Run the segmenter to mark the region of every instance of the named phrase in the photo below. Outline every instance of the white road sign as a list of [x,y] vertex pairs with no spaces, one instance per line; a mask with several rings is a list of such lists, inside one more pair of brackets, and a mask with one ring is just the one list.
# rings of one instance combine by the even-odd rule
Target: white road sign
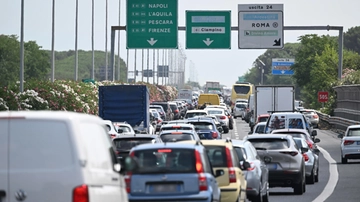
[[238,4],[238,41],[239,49],[279,49],[283,48],[284,44],[283,23],[283,4]]

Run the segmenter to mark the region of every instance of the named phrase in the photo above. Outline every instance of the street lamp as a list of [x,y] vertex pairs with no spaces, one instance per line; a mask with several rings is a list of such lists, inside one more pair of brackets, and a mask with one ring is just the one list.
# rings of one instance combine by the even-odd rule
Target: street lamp
[[264,67],[266,66],[264,62],[262,60],[258,59],[257,60],[262,64],[261,69],[261,85],[263,85],[263,81]]

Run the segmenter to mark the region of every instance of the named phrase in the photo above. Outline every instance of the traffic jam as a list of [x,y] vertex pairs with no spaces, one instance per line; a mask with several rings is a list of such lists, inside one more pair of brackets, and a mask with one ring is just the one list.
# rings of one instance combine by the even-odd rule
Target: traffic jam
[[[281,109],[271,109],[264,96],[269,96],[269,90],[264,87],[247,83],[233,85],[231,94],[226,94],[215,88],[210,88],[203,91],[184,89],[179,90],[178,99],[171,101],[154,101],[150,103],[148,108],[149,122],[146,126],[143,121],[138,125],[133,126],[129,123],[104,120],[109,128],[109,133],[116,150],[116,154],[121,166],[120,173],[124,176],[128,201],[220,201],[224,202],[237,201],[269,201],[269,188],[274,187],[292,187],[294,196],[305,194],[307,185],[319,182],[319,150],[316,144],[321,141],[316,137],[319,118],[314,110],[304,109],[299,101],[294,100],[293,86],[285,87],[273,86],[270,90],[280,90],[285,94],[277,96],[289,97],[289,100],[275,99],[285,103],[281,103]],[[242,139],[231,137],[222,137],[234,129],[236,122],[249,124],[250,133]]]

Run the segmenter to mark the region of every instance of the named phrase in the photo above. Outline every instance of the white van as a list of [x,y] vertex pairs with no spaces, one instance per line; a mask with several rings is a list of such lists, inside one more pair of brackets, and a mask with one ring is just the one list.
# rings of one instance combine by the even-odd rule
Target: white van
[[128,201],[124,179],[119,173],[120,167],[116,159],[113,146],[107,132],[107,129],[102,119],[96,116],[72,112],[56,111],[7,111],[0,113],[0,202],[9,202],[25,201],[34,202],[46,201],[57,202],[66,202],[88,201],[95,202],[112,201]]
[[307,130],[309,134],[312,134],[312,129],[306,118],[302,113],[294,112],[276,112],[271,114],[266,124],[265,131],[265,133],[270,133],[274,130],[279,129],[283,129],[294,128]]

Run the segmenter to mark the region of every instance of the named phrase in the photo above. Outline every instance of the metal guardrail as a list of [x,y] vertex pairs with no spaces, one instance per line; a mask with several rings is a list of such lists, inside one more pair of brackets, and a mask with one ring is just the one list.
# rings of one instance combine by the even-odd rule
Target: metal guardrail
[[335,129],[346,130],[347,127],[351,125],[356,125],[360,124],[360,122],[358,121],[351,120],[340,117],[332,116],[322,113],[318,111],[317,112],[319,119],[323,121],[328,123],[334,127]]

